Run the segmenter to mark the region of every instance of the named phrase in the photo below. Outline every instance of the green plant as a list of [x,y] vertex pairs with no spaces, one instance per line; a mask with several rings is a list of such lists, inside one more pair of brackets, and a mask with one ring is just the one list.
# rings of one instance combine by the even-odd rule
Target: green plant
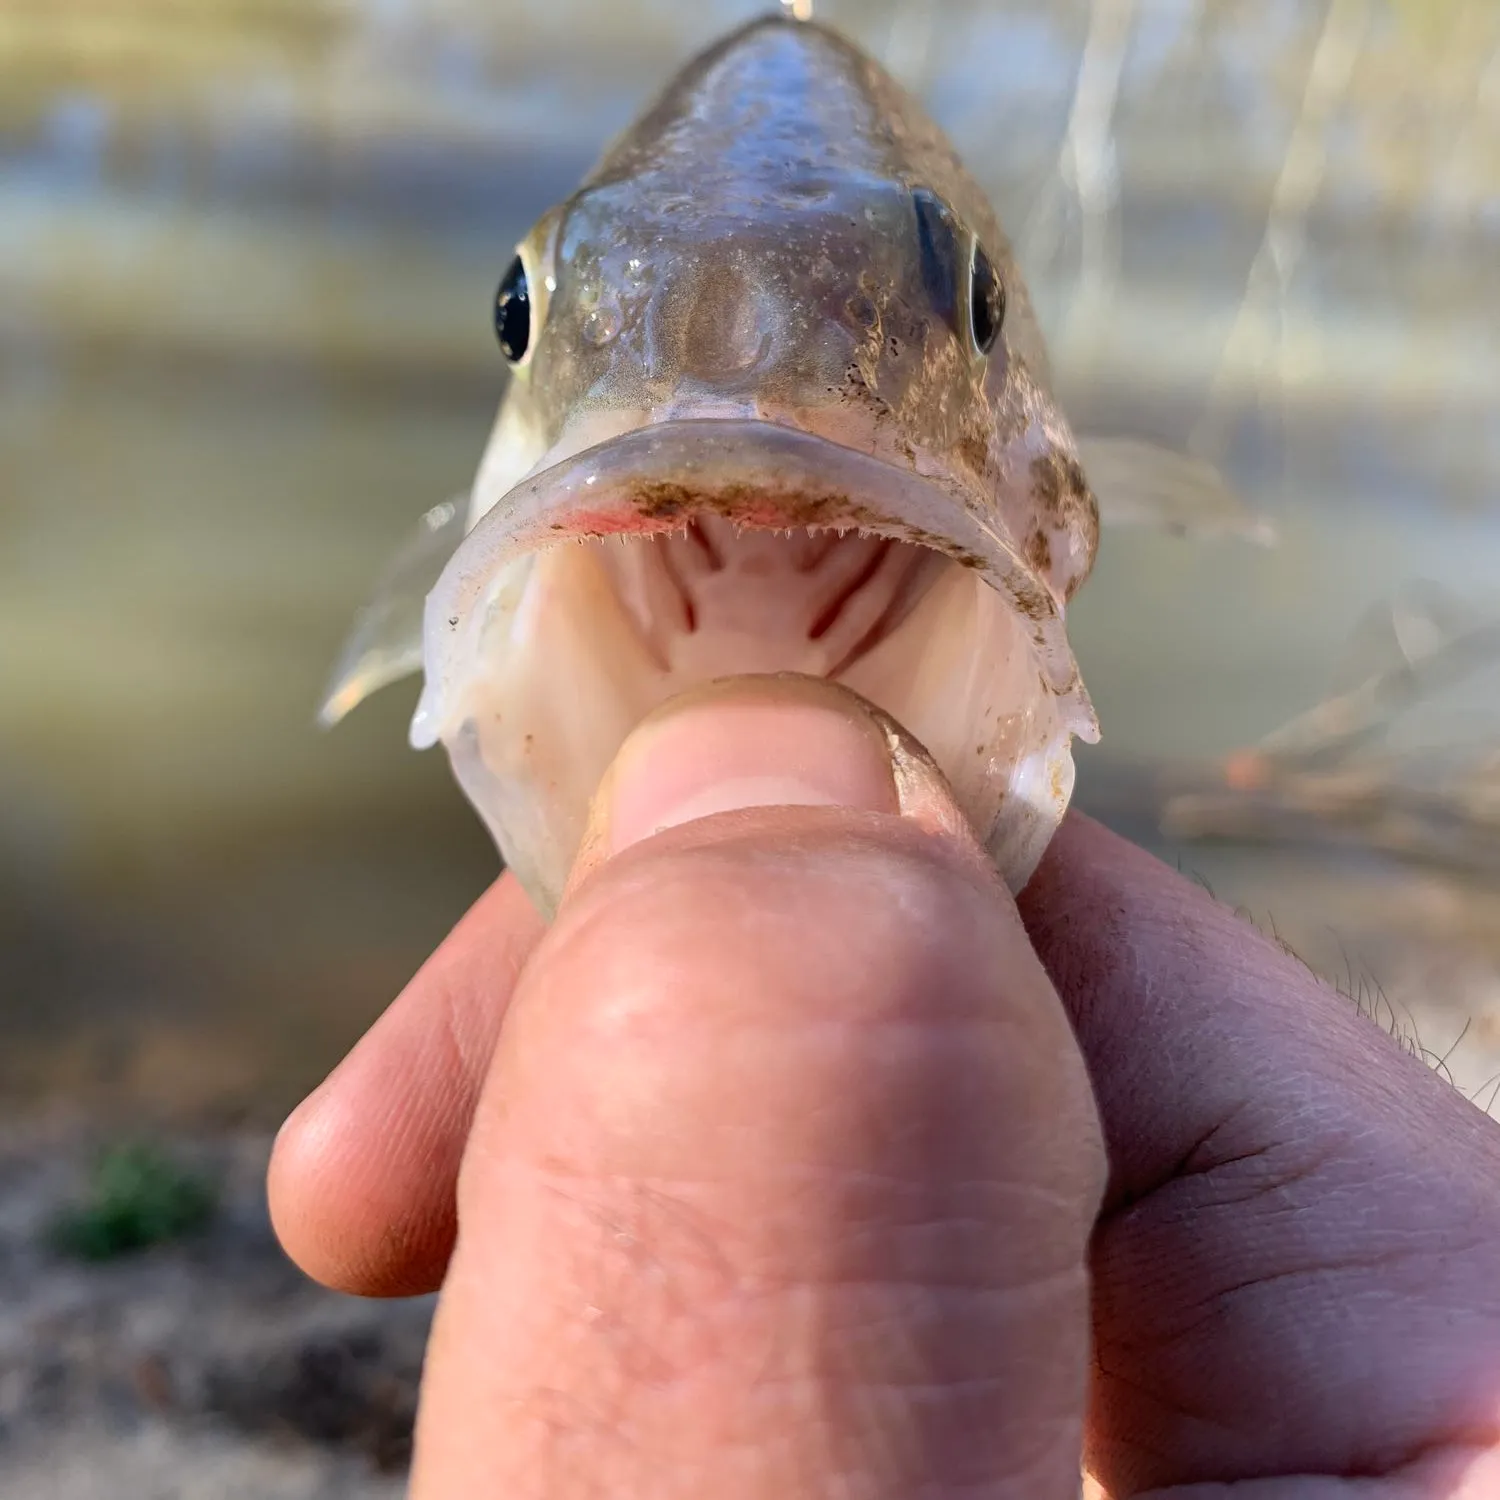
[[218,1196],[214,1186],[172,1159],[167,1153],[150,1144],[136,1142],[108,1148],[96,1163],[85,1200],[63,1212],[52,1224],[49,1239],[58,1251],[87,1261],[105,1261],[161,1243],[183,1238],[205,1227],[216,1211]]

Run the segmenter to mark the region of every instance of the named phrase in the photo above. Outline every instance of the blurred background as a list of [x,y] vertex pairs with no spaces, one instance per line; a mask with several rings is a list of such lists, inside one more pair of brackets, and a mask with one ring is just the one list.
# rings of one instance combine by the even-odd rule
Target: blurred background
[[[319,694],[352,615],[422,511],[468,486],[504,384],[489,305],[515,242],[692,51],[767,7],[740,0],[0,0],[0,1117],[17,1123],[0,1166],[0,1231],[6,1183],[34,1182],[56,1117],[206,1135],[271,1127],[373,1019],[497,870],[493,851],[438,755],[406,748],[415,683],[388,690],[328,735],[312,725]],[[1168,443],[1220,466],[1240,507],[1162,507],[1112,528],[1069,625],[1105,734],[1079,757],[1078,802],[1240,904],[1487,1106],[1500,1072],[1500,7],[1488,0],[819,0],[818,6],[923,95],[1002,208],[1051,338],[1063,403],[1084,432]],[[141,1481],[98,1494],[301,1494],[280,1478]],[[5,1439],[5,1335],[0,1325],[0,1453]],[[156,1454],[151,1474],[189,1473]]]

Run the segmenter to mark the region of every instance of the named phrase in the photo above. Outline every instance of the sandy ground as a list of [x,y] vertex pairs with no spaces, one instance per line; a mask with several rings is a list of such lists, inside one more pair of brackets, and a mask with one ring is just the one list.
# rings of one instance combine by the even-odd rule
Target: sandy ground
[[46,1247],[46,1228],[58,1210],[79,1194],[100,1140],[77,1126],[48,1125],[0,1130],[0,1272],[6,1293],[0,1308],[0,1494],[10,1500],[381,1500],[402,1494],[430,1301],[375,1303],[335,1295],[310,1284],[283,1256],[270,1229],[262,1186],[269,1139],[251,1136],[173,1145],[223,1185],[222,1208],[212,1227],[197,1239],[95,1267],[68,1261]]

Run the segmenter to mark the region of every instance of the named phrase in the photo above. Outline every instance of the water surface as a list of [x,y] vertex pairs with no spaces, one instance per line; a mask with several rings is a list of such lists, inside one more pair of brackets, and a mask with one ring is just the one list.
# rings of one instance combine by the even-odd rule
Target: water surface
[[[137,0],[7,0],[0,26],[0,1102],[80,1094],[132,1108],[273,1114],[340,1054],[493,874],[494,856],[438,756],[413,756],[403,738],[415,688],[395,688],[328,737],[311,728],[318,692],[351,614],[414,516],[469,482],[504,381],[487,307],[515,240],[690,50],[759,7],[736,3],[506,4],[464,0]],[[1438,1053],[1474,1018],[1452,1066],[1472,1088],[1500,1069],[1500,895],[1440,871],[1279,849],[1172,849],[1154,835],[1163,778],[1254,740],[1322,696],[1346,636],[1369,605],[1418,576],[1500,609],[1500,12],[1486,3],[936,3],[821,5],[927,96],[1003,207],[1053,338],[1061,391],[1080,428],[1202,444],[1282,534],[1279,548],[1139,531],[1111,533],[1071,625],[1106,738],[1080,755],[1080,803],[1198,871],[1367,999],[1378,985]]]

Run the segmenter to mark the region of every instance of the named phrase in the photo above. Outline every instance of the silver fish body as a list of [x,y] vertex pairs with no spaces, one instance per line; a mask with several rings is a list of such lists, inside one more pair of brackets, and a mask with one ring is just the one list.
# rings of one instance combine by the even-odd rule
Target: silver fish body
[[[836,678],[895,716],[932,752],[1013,889],[1027,881],[1072,796],[1072,738],[1098,739],[1097,723],[1066,636],[1065,608],[1094,564],[1099,516],[1071,431],[1049,392],[1045,351],[1027,293],[992,207],[924,109],[859,48],[824,26],[775,15],[746,27],[693,61],[566,202],[546,214],[519,248],[496,309],[513,375],[465,512],[428,523],[429,546],[456,547],[426,600],[421,649],[426,680],[412,743],[447,745],[459,780],[533,898],[552,909],[579,843],[590,797],[625,735],[655,705],[704,680],[747,672],[794,671]],[[415,650],[378,605],[352,644],[330,698],[339,711],[410,664]],[[393,579],[388,597],[411,593],[411,573]]]

